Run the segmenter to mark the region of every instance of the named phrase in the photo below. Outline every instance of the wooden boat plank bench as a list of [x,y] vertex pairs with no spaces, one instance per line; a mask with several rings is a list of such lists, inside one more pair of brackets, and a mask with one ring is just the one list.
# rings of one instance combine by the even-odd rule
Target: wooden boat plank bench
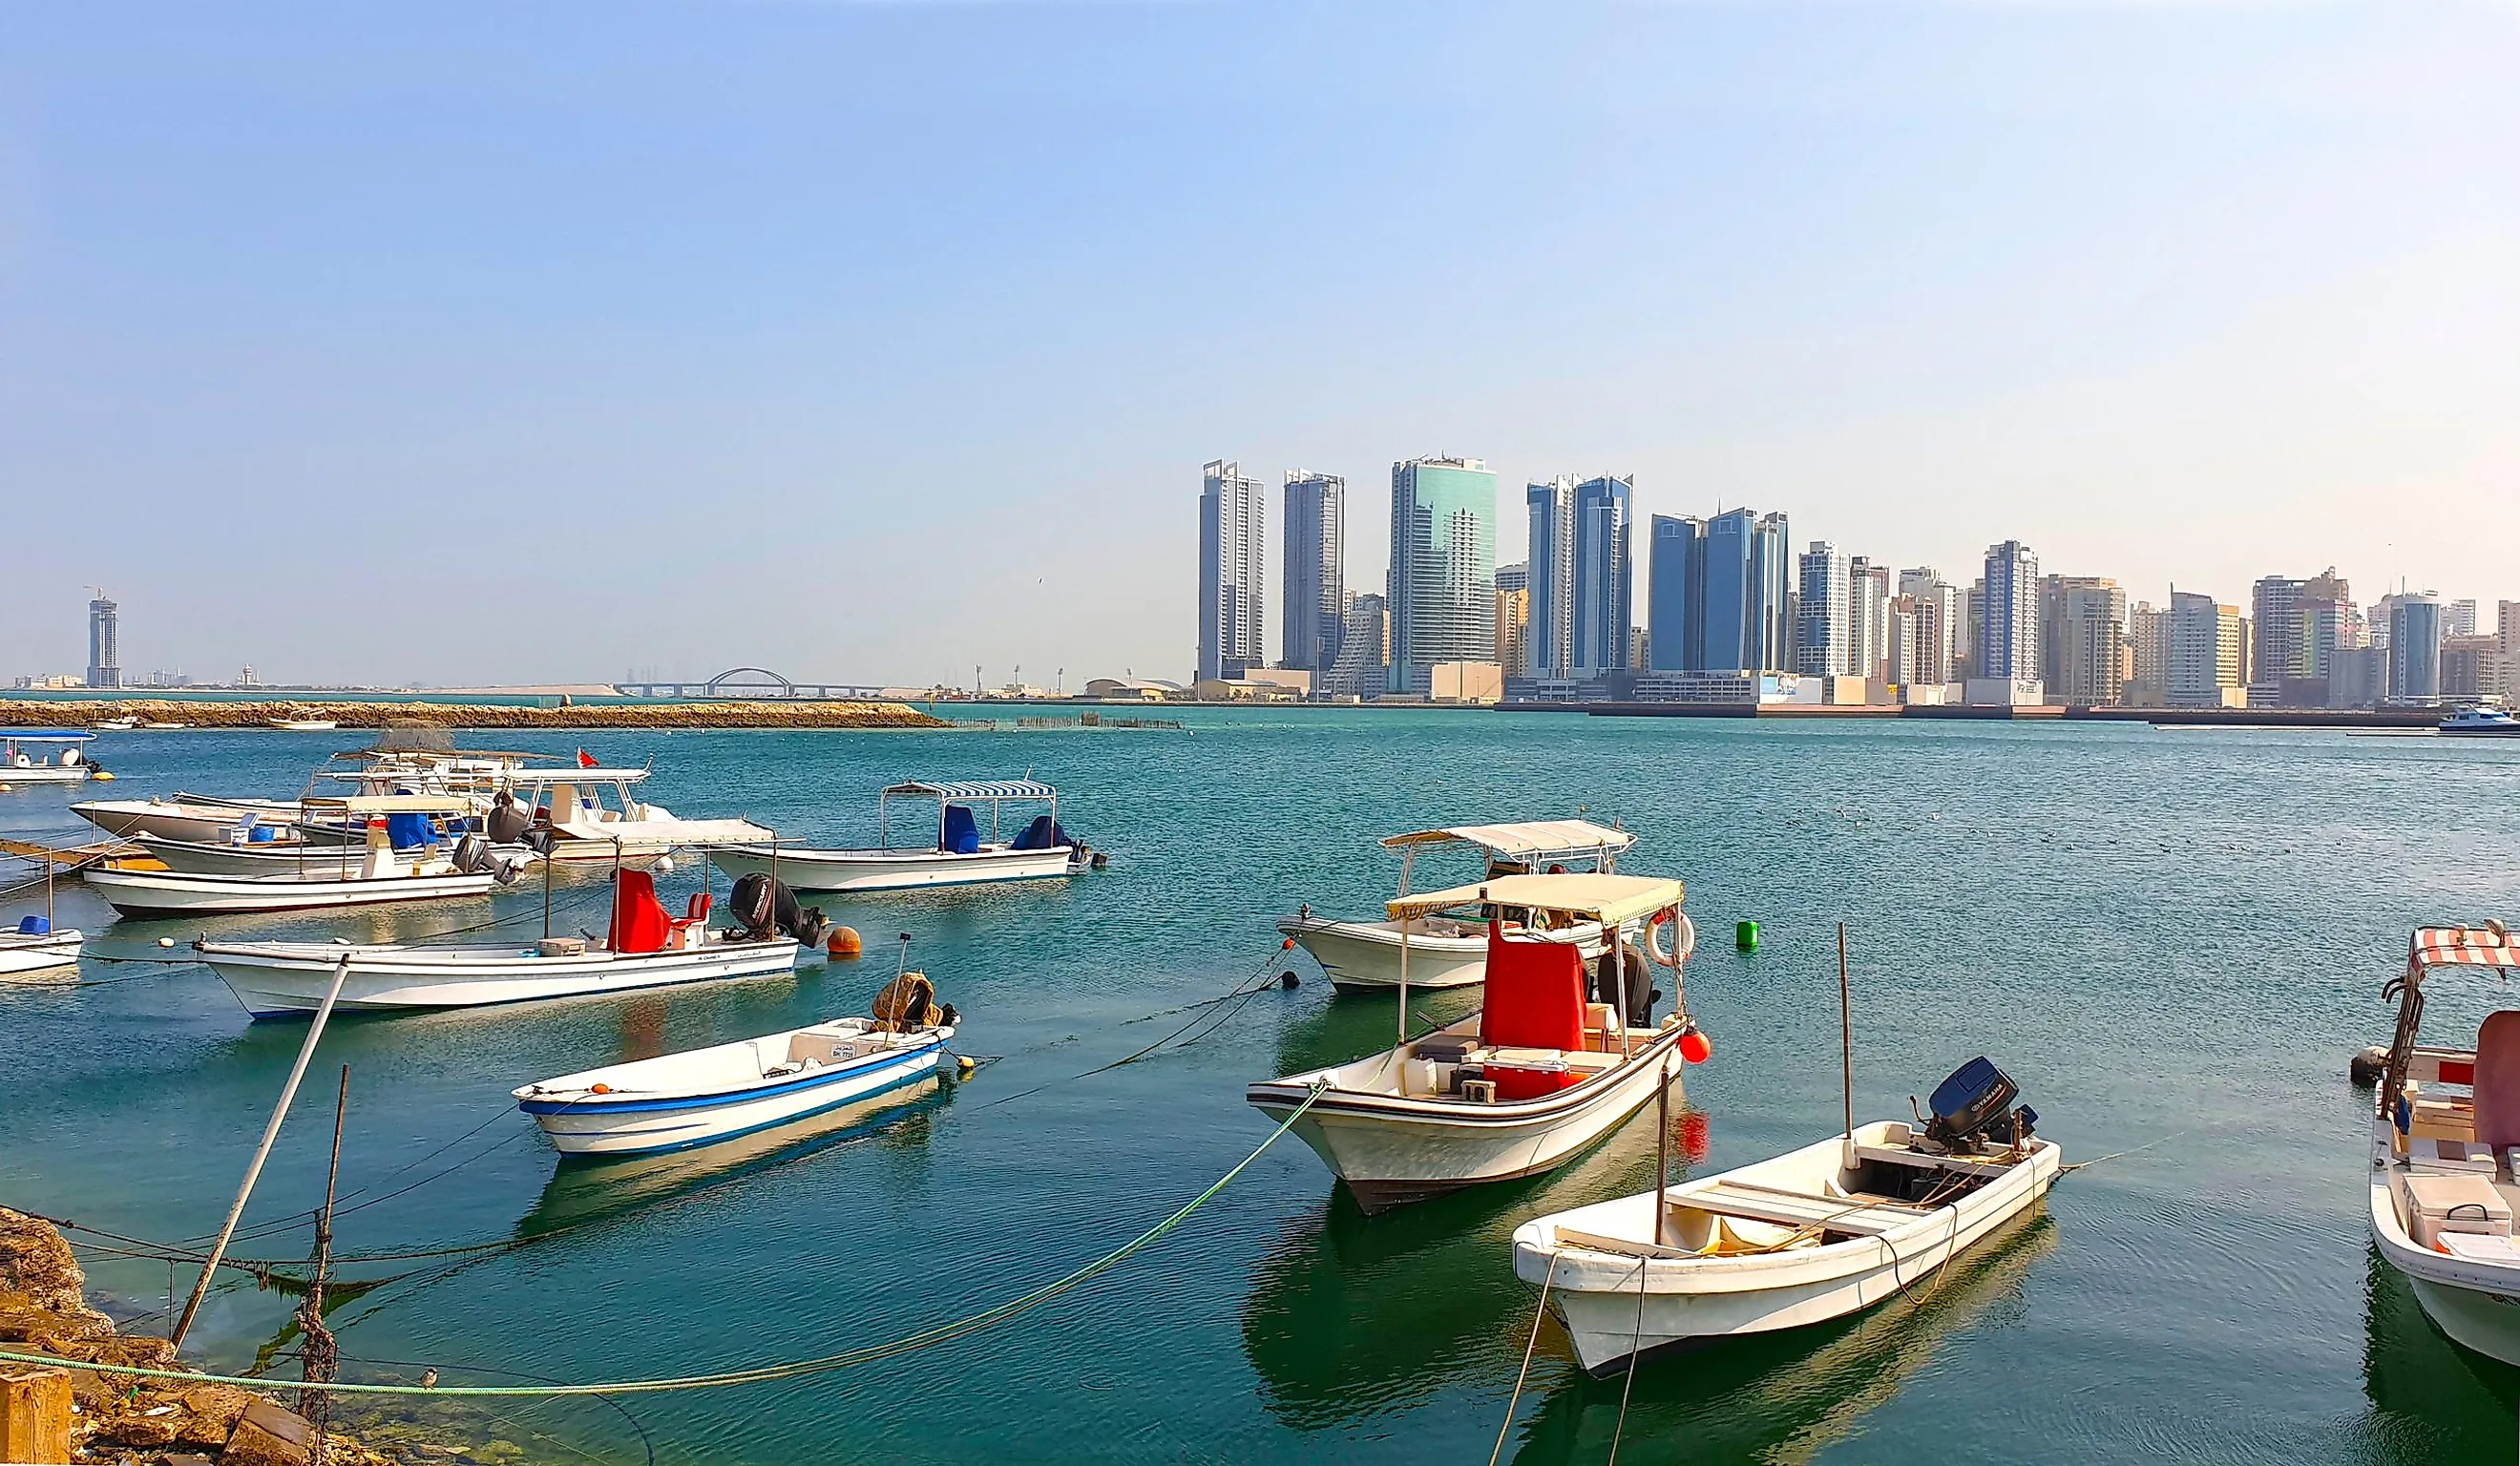
[[1667,1206],[1674,1211],[1692,1210],[1795,1227],[1819,1226],[1852,1235],[1878,1235],[1911,1226],[1917,1222],[1921,1209],[1900,1205],[1887,1198],[1860,1195],[1843,1199],[1813,1196],[1733,1181],[1720,1181],[1704,1188],[1668,1194]]

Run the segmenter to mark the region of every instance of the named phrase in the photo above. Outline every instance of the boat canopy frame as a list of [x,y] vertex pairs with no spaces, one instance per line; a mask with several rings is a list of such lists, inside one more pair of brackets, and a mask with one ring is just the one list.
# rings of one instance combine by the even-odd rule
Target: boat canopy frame
[[878,848],[890,850],[888,802],[895,797],[938,800],[937,840],[939,849],[946,843],[946,809],[957,803],[974,805],[987,802],[991,811],[991,844],[1003,844],[1002,806],[1006,803],[1047,803],[1052,821],[1057,823],[1058,794],[1054,786],[1030,778],[1014,780],[907,780],[887,786],[878,795]]
[[1395,921],[1474,906],[1508,907],[1594,919],[1607,928],[1685,904],[1686,884],[1677,879],[1605,873],[1509,874],[1444,890],[1395,898],[1386,908]]
[[93,741],[97,735],[92,733],[68,733],[35,730],[0,730],[0,742],[12,743],[22,742],[65,743],[72,744]]
[[2396,999],[2401,1006],[2380,1092],[2383,1098],[2402,1093],[2413,1053],[2425,1004],[2424,979],[2432,970],[2448,967],[2499,969],[2506,974],[2520,967],[2520,940],[2500,920],[2490,920],[2480,926],[2418,927],[2411,932],[2406,969],[2383,988],[2383,1000]]

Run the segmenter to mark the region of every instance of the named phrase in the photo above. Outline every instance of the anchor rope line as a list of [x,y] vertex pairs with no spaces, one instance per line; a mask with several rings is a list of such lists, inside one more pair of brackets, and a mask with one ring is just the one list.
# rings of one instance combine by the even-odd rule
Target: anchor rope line
[[[798,1378],[857,1366],[935,1347],[998,1325],[1068,1293],[1113,1268],[1177,1228],[1243,1174],[1310,1110],[1328,1087],[1320,1083],[1250,1153],[1180,1208],[1115,1249],[1051,1282],[1007,1302],[887,1342],[816,1357],[704,1374],[573,1385],[540,1386],[419,1386],[330,1383],[322,1387],[330,1394],[467,1398],[549,1398],[675,1392],[739,1386]],[[274,1384],[268,1379],[83,1361],[16,1351],[0,1351],[0,1361],[50,1366],[125,1377],[166,1379],[268,1389]]]
[[1549,1264],[1526,1348],[1488,1466],[1498,1466],[1504,1444],[1512,1423],[1520,1395],[1528,1375],[1547,1310],[1548,1299],[1559,1257],[1552,1252]]
[[[1127,1055],[1069,1076],[1049,1080],[959,1113],[974,1115],[1036,1094],[1056,1086],[1091,1078],[1148,1058],[1213,1016],[1218,1020],[1181,1044],[1185,1047],[1199,1041],[1236,1015],[1256,996],[1269,990],[1286,951],[1282,948],[1274,952],[1256,970],[1220,996],[1127,1022],[1132,1023],[1192,1009],[1200,1010],[1192,1019],[1164,1036]],[[1218,1017],[1216,1010],[1226,1003],[1236,1004]]]

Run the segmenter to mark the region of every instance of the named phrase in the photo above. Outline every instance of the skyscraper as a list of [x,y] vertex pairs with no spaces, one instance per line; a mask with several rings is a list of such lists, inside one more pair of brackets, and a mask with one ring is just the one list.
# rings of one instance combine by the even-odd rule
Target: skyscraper
[[[1707,555],[1706,526],[1696,519],[1656,514],[1650,518],[1647,642],[1650,671],[1701,671],[1706,667]],[[1742,609],[1737,601],[1731,607],[1727,630],[1737,645]],[[1747,555],[1746,541],[1728,541],[1728,549]]]
[[1283,617],[1281,654],[1284,666],[1313,671],[1317,680],[1337,662],[1346,597],[1343,562],[1345,482],[1342,476],[1292,470],[1284,478]]
[[2306,611],[2310,581],[2275,576],[2262,577],[2252,588],[2251,615],[2256,641],[2252,681],[2271,694],[2278,693],[2283,680],[2312,677],[2310,642]]
[[[1789,671],[1794,629],[1789,601],[1795,579],[1789,552],[1790,535],[1787,515],[1775,511],[1751,521],[1747,509],[1721,515],[1710,523],[1710,536],[1727,521],[1736,520],[1745,527],[1750,541],[1749,583],[1743,599],[1745,629],[1744,660],[1738,669],[1716,663],[1713,643],[1709,642],[1708,670]],[[1718,579],[1710,574],[1710,595],[1718,591]]]
[[1890,568],[1858,555],[1849,561],[1846,673],[1869,679],[1887,679],[1891,654],[1889,640],[1889,603],[1894,594]]
[[1498,567],[1496,578],[1497,592],[1497,639],[1498,660],[1507,677],[1519,679],[1531,676],[1526,642],[1530,618],[1530,599],[1527,567],[1524,563]]
[[2164,670],[2167,705],[2178,707],[2232,706],[2241,687],[2240,617],[2236,606],[2216,602],[2211,596],[2174,591],[2163,633]]
[[1432,664],[1447,661],[1494,662],[1495,476],[1478,459],[1427,458],[1395,464],[1392,471],[1390,583],[1391,658],[1387,681],[1390,690],[1424,693],[1430,689]]
[[1799,560],[1799,595],[1795,645],[1795,671],[1803,675],[1827,676],[1847,673],[1850,651],[1847,619],[1850,604],[1848,563],[1829,542],[1815,541]]
[[1990,547],[1984,561],[1984,599],[1973,676],[1982,679],[2037,679],[2041,673],[2038,644],[2039,574],[2036,555],[2015,540]]
[[2058,577],[2059,611],[2056,626],[2058,641],[2053,659],[2057,677],[2046,689],[2049,701],[2079,707],[2115,705],[2123,700],[2126,672],[2129,606],[2127,597],[2114,581],[2104,577]]
[[1341,649],[1331,668],[1316,687],[1322,696],[1352,696],[1379,694],[1386,688],[1385,655],[1387,641],[1386,599],[1381,596],[1369,594],[1357,596],[1345,610]]
[[2479,604],[2476,600],[2469,599],[2449,602],[2445,605],[2443,617],[2444,638],[2463,638],[2478,635]]
[[2429,594],[2400,595],[2392,599],[2387,655],[2387,700],[2394,703],[2429,704],[2441,700],[2441,657],[2446,608],[2437,597]]
[[1526,655],[1532,677],[1571,677],[1574,667],[1576,479],[1562,475],[1547,482],[1527,484],[1528,547],[1527,562],[1531,604]]
[[1572,655],[1576,676],[1590,678],[1628,667],[1633,617],[1632,479],[1602,475],[1579,483],[1574,490]]
[[89,602],[89,663],[87,669],[86,686],[91,689],[118,689],[121,685],[118,656],[118,607],[116,602],[106,598],[100,587],[97,597]]
[[1913,601],[1912,646],[1908,649],[1909,668],[1891,679],[1901,684],[1940,685],[1963,679],[1961,660],[1966,619],[1963,591],[1947,583],[1939,572],[1927,566],[1901,570],[1898,583],[1899,597]]
[[1204,465],[1200,511],[1198,680],[1238,679],[1266,664],[1264,608],[1265,548],[1265,505],[1261,481],[1241,476],[1237,463],[1216,460]]

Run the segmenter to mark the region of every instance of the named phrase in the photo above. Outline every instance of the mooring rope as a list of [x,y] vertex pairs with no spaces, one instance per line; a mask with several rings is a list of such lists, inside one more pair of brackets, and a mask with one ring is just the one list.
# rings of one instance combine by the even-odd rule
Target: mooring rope
[[[548,1386],[414,1386],[331,1383],[322,1387],[330,1393],[382,1396],[436,1396],[473,1398],[548,1398],[670,1392],[729,1387],[792,1379],[852,1367],[931,1348],[993,1327],[1060,1297],[1116,1266],[1176,1228],[1238,1178],[1305,1115],[1328,1087],[1320,1082],[1257,1147],[1185,1205],[1117,1248],[1057,1279],[1006,1303],[884,1343],[813,1358],[705,1374],[588,1384]],[[94,1362],[0,1350],[0,1361],[50,1366],[135,1378],[166,1379],[268,1389],[272,1380]]]
[[1489,1466],[1498,1466],[1504,1444],[1512,1423],[1518,1400],[1528,1374],[1546,1313],[1548,1298],[1559,1257],[1552,1251],[1525,1352],[1490,1461]]

